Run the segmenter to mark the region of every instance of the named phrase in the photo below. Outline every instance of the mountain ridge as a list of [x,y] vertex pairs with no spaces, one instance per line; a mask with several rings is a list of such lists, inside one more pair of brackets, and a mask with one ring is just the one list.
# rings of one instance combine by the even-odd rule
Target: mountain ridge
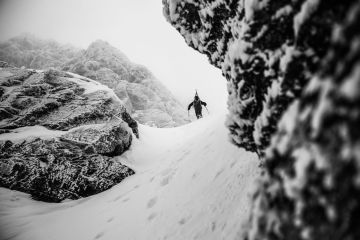
[[154,75],[149,69],[142,65],[132,62],[124,53],[107,42],[99,39],[94,41],[85,49],[79,49],[66,45],[60,44],[53,40],[41,40],[30,34],[23,34],[0,44],[0,60],[15,66],[39,69],[55,68],[56,69],[75,73],[95,80],[111,88],[122,101],[132,116],[138,121],[143,124],[156,127],[173,127],[182,125],[189,122],[186,117],[186,112],[185,108],[173,95]]

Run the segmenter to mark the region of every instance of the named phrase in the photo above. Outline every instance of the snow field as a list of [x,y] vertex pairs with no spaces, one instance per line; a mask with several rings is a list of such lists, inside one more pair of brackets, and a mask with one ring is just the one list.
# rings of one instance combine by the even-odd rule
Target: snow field
[[241,227],[249,212],[249,192],[252,188],[253,182],[259,173],[257,156],[234,146],[228,141],[227,130],[224,125],[225,115],[211,115],[184,126],[175,128],[160,129],[139,125],[140,139],[135,139],[129,151],[117,158],[118,160],[134,169],[137,173],[110,189],[100,194],[75,201],[68,201],[58,204],[38,202],[30,199],[27,194],[0,188],[0,217],[4,239],[33,240],[57,240],[122,239],[126,240],[135,239],[233,239],[240,234]]

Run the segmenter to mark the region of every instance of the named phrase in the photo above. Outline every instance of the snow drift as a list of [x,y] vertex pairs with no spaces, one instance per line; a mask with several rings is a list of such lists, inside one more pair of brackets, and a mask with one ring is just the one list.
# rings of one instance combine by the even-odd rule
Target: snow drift
[[242,225],[241,218],[246,219],[249,213],[249,192],[258,173],[256,155],[237,148],[229,142],[224,124],[224,115],[214,115],[184,126],[170,129],[158,129],[140,125],[140,139],[135,139],[129,151],[118,157],[119,161],[135,170],[136,174],[127,178],[120,184],[100,194],[79,200],[54,204],[43,203],[32,200],[25,194],[0,188],[0,214],[3,238],[21,240],[52,240],[125,239],[232,239],[237,236]]

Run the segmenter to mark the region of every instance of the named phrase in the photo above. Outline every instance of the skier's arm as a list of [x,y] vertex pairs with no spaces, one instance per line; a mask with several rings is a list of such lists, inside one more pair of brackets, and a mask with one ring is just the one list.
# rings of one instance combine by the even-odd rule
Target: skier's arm
[[202,101],[201,100],[201,104],[205,106],[207,106],[207,103]]
[[193,105],[193,102],[191,102],[188,106],[188,112]]

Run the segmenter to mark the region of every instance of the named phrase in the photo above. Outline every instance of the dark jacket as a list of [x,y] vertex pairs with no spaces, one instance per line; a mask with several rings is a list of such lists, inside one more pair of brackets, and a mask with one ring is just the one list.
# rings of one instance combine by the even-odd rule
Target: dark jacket
[[206,102],[201,101],[198,97],[197,99],[194,99],[194,101],[190,103],[188,107],[188,112],[193,105],[195,112],[195,113],[197,117],[201,117],[202,115],[202,108],[201,104],[202,105],[206,106],[207,105]]

